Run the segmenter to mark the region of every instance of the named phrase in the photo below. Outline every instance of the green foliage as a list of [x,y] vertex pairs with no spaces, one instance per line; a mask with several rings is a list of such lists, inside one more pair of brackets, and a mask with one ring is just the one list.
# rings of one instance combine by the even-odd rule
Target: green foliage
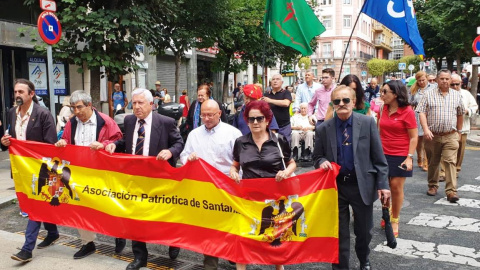
[[390,71],[391,66],[388,65],[389,60],[373,58],[367,62],[367,67],[369,71],[369,73],[376,77],[377,76],[381,76],[385,73]]
[[305,70],[309,70],[311,66],[311,61],[310,57],[303,57],[298,61],[298,65],[301,66],[302,66],[303,63],[303,67]]

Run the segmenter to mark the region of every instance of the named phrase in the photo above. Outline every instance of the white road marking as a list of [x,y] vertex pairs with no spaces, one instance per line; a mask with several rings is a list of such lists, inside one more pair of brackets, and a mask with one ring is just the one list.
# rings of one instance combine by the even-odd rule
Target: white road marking
[[439,228],[443,228],[453,230],[472,232],[480,233],[480,220],[471,218],[461,218],[453,216],[440,215],[427,213],[420,213],[420,215],[411,219],[407,224],[421,226]]
[[435,202],[434,204],[448,205],[451,206],[460,206],[474,208],[480,208],[480,200],[470,199],[461,198],[455,203],[450,203],[445,197]]
[[460,191],[475,192],[480,193],[480,186],[470,185],[464,185],[459,188],[456,190]]
[[374,249],[375,251],[413,258],[420,258],[433,260],[437,261],[448,262],[465,265],[480,267],[480,251],[470,248],[459,246],[437,244],[430,242],[422,242],[397,238],[397,248],[392,249],[383,244],[377,245]]

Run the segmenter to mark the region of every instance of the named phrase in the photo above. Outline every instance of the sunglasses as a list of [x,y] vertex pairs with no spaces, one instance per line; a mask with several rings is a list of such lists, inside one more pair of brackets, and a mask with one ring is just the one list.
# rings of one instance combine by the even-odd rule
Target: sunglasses
[[252,124],[255,123],[256,120],[258,124],[259,123],[260,123],[264,121],[265,120],[265,116],[260,116],[256,117],[248,117],[248,122]]
[[435,82],[435,79],[431,79],[433,80],[428,80],[428,82]]
[[342,99],[338,99],[332,100],[332,103],[335,105],[339,105],[342,100],[344,104],[349,104],[351,100],[350,98],[344,98]]
[[[381,91],[382,94],[385,95],[391,91],[388,91],[384,89],[384,90]],[[392,93],[393,93],[393,92],[392,91]]]
[[451,83],[450,86],[455,87],[455,86],[459,86],[461,84],[459,83]]

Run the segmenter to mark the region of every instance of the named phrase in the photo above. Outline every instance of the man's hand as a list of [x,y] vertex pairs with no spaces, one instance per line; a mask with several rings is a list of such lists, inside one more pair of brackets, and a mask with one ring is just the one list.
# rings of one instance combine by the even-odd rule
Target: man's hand
[[104,149],[104,145],[101,143],[97,141],[93,142],[92,142],[89,147],[90,147],[91,150],[99,150]]
[[194,152],[190,154],[187,159],[189,161],[195,161],[199,159],[196,153]]
[[163,160],[165,161],[171,158],[172,157],[172,153],[167,149],[165,149],[161,151],[160,152],[157,156],[156,159],[159,160]]
[[320,164],[319,168],[323,169],[324,170],[332,170],[333,168],[333,167],[329,161],[327,161],[323,162],[322,164]]
[[68,144],[67,143],[64,139],[61,139],[55,143],[55,146],[58,147],[64,147]]
[[432,140],[434,136],[432,132],[427,128],[426,131],[424,128],[424,138],[428,140]]
[[389,205],[390,193],[391,195],[390,190],[384,189],[380,190],[378,190],[378,195],[381,200],[381,202],[384,207],[388,207]]
[[316,122],[315,118],[312,116],[308,116],[309,123],[314,126],[315,126]]
[[113,143],[108,144],[105,148],[105,150],[111,154],[113,154],[116,148],[116,145]]
[[11,135],[4,135],[1,139],[2,146],[3,145],[8,147],[9,145],[10,147],[10,141]]

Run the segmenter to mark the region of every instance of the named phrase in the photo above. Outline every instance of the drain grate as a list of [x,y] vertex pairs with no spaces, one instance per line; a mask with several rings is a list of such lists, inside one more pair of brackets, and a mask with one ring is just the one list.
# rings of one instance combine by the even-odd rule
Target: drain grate
[[[195,264],[191,262],[180,260],[172,260],[169,258],[164,256],[151,254],[149,252],[147,267],[151,269],[158,270],[202,270],[204,269],[203,265]],[[127,262],[132,262],[134,259],[134,254],[130,251],[125,251],[120,254],[116,254],[114,250],[115,248],[114,246],[109,244],[101,243],[96,242],[96,253],[102,255],[110,257]],[[75,237],[61,234],[59,238],[56,242],[56,244],[78,249],[81,247],[81,240]],[[39,233],[38,238],[42,240],[47,236],[47,231],[41,230]],[[24,235],[26,231],[17,232],[17,234]]]

